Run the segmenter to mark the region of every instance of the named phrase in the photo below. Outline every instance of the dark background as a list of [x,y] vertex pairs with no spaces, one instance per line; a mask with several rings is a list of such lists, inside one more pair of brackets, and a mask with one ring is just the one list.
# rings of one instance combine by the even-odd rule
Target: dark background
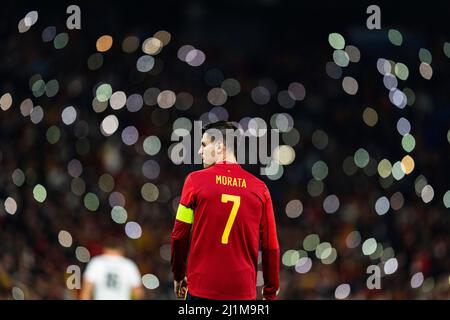
[[[449,187],[449,109],[450,61],[443,51],[444,42],[450,42],[448,24],[449,4],[443,1],[379,3],[319,1],[233,1],[222,2],[128,1],[123,3],[100,1],[77,2],[81,9],[82,30],[66,30],[66,7],[74,2],[3,2],[0,14],[0,96],[9,91],[13,97],[13,106],[0,114],[0,298],[11,299],[13,288],[20,288],[26,299],[75,299],[78,293],[65,287],[66,269],[69,264],[86,265],[75,258],[75,247],[84,246],[94,255],[100,251],[103,241],[117,226],[111,222],[108,194],[99,189],[98,177],[107,171],[104,146],[109,141],[119,152],[123,163],[119,170],[111,173],[115,180],[115,189],[125,196],[129,219],[142,225],[143,237],[133,241],[122,234],[129,256],[138,263],[142,274],[152,273],[159,278],[159,288],[146,290],[146,299],[173,299],[170,265],[160,248],[169,243],[174,217],[174,205],[187,172],[200,169],[199,165],[174,165],[167,156],[173,122],[181,116],[196,121],[213,107],[205,97],[212,86],[204,81],[207,71],[218,67],[225,78],[235,78],[241,83],[241,93],[224,103],[232,122],[247,117],[262,117],[269,125],[272,114],[283,112],[290,114],[300,135],[300,142],[294,146],[296,157],[293,163],[284,167],[284,176],[274,181],[262,176],[272,193],[282,255],[288,250],[301,250],[304,237],[314,233],[337,249],[337,260],[326,266],[311,251],[312,269],[306,274],[298,274],[293,266],[282,265],[280,299],[335,299],[335,288],[344,282],[351,286],[350,299],[449,299],[449,212],[442,200]],[[126,110],[94,112],[91,105],[98,82],[108,82],[116,90],[143,95],[147,88],[188,92],[194,96],[194,105],[189,110],[166,109],[146,105],[136,114]],[[416,163],[412,174],[384,188],[377,174],[371,176],[361,169],[349,176],[342,169],[344,160],[363,146],[376,163],[385,157],[393,163],[405,155],[395,126],[400,115],[409,119],[417,146],[411,153]],[[378,57],[403,62],[408,66],[410,75],[406,82],[399,81],[399,88],[407,86],[415,91],[416,103],[401,110],[392,105],[376,67]],[[143,54],[139,47],[134,53],[122,52],[121,43],[126,36],[135,35],[142,42],[159,30],[166,30],[172,34],[171,42],[156,56],[163,67],[159,74],[142,74],[136,71],[136,60]],[[367,290],[366,267],[383,262],[366,256],[361,251],[362,242],[371,237],[394,250],[399,267],[394,274],[382,277],[382,290]],[[328,43],[328,34],[337,32],[361,51],[361,61],[344,68],[340,79],[331,79],[325,71],[326,62],[333,61],[333,50]],[[100,198],[100,208],[93,214],[83,206],[83,197],[73,194],[67,165],[74,158],[82,163],[86,192],[94,192]],[[162,143],[161,152],[149,157],[140,148],[121,144],[120,130],[129,125],[135,125],[140,135],[139,146],[147,135],[157,135]],[[77,106],[77,120],[88,123],[90,151],[81,156],[75,147],[79,139],[72,125],[63,125],[60,113],[67,104]],[[289,110],[280,106],[275,95],[293,82],[303,83],[307,97]],[[46,80],[57,79],[61,88],[55,97],[33,97],[28,79],[38,73]],[[324,160],[330,169],[320,196],[311,196],[307,187],[312,178],[311,167],[318,160]],[[88,69],[86,61],[96,50],[95,41],[106,33],[115,39],[112,48],[103,54],[103,67],[94,71]],[[178,49],[187,43],[206,53],[206,63],[194,69],[177,58]],[[42,29],[51,25],[70,36],[68,46],[59,50],[41,40]],[[380,216],[374,211],[375,201],[382,196],[390,197],[396,192],[402,192],[404,206]],[[268,77],[277,86],[268,104],[261,106],[252,101],[250,92]],[[20,101],[29,98],[45,109],[44,119],[36,125],[20,114]],[[419,48],[427,48],[432,54],[433,77],[428,81],[419,76]],[[120,121],[119,131],[107,139],[100,133],[99,124],[106,115],[115,113]],[[424,175],[436,194],[427,205],[415,191],[415,180]],[[158,201],[150,203],[143,200],[139,190],[148,181],[166,191]],[[368,30],[366,8],[371,3],[381,7],[381,30]],[[40,12],[38,22],[23,34],[17,31],[17,22],[32,10]],[[155,180],[143,176],[141,166],[148,159],[157,160],[161,172]],[[297,219],[286,216],[285,207],[292,198],[302,200],[303,212]],[[345,76],[353,76],[359,83],[358,93],[352,97],[342,90],[341,79]],[[323,202],[328,194],[338,195],[341,208],[334,214],[324,213]],[[377,111],[380,120],[374,128],[368,127],[362,120],[362,113],[368,105]],[[327,133],[329,142],[324,150],[317,149],[312,142],[312,134],[319,129]],[[33,188],[38,182],[47,187],[47,200],[41,204],[33,199]],[[53,145],[46,140],[47,129],[55,124],[61,129],[61,139]],[[399,48],[388,41],[387,33],[392,27],[403,34],[403,44]],[[73,245],[66,249],[57,242],[60,229],[72,233]],[[346,247],[346,238],[351,231],[361,232],[361,244],[355,248]],[[17,201],[18,209],[13,216],[5,212],[3,202],[10,195]],[[14,184],[10,176],[17,167],[26,173],[25,183],[19,187]],[[74,79],[80,79],[83,89],[76,95],[69,94],[68,85]],[[411,288],[411,277],[420,271],[424,277],[424,286]],[[54,184],[52,172],[59,172],[62,184]],[[259,175],[259,166],[245,165],[246,169]],[[347,218],[348,211],[354,212],[352,220]]]

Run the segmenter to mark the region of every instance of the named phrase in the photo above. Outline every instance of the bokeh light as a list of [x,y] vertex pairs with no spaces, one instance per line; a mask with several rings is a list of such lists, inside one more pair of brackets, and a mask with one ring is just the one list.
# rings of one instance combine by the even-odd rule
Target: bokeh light
[[312,142],[314,146],[315,147],[320,150],[322,150],[326,148],[328,144],[329,140],[327,133],[322,130],[318,129],[320,130],[315,130],[312,135]]
[[122,50],[126,53],[131,53],[135,51],[139,48],[139,44],[140,42],[138,37],[131,35],[124,38],[124,40],[122,42]]
[[142,168],[142,172],[145,177],[149,179],[156,179],[159,175],[160,171],[160,167],[158,163],[154,160],[148,160],[143,164]]
[[350,95],[354,95],[357,93],[358,89],[358,83],[353,77],[347,76],[346,78],[345,76],[342,82],[342,86],[345,92]]
[[160,151],[161,147],[161,143],[160,139],[156,136],[148,136],[143,142],[143,146],[144,152],[148,154],[149,155],[155,155]]
[[407,155],[402,159],[401,163],[402,167],[402,168],[407,175],[411,173],[414,169],[415,165],[414,159],[411,156]]
[[320,239],[318,235],[316,234],[310,234],[306,236],[303,241],[303,248],[307,251],[315,251],[320,242]]
[[111,216],[112,220],[118,224],[124,224],[127,220],[128,216],[127,212],[123,207],[119,206],[114,206],[111,211]]
[[349,248],[355,248],[360,245],[361,241],[361,236],[359,232],[357,231],[353,231],[349,233],[346,238],[346,246]]
[[404,80],[404,81],[408,79],[409,74],[409,70],[407,66],[405,64],[401,63],[396,63],[394,69],[395,74],[399,79]]
[[207,95],[207,99],[210,104],[217,106],[224,105],[227,100],[227,95],[225,90],[221,88],[214,88],[210,90]]
[[419,67],[419,70],[420,74],[424,79],[429,80],[432,78],[433,74],[433,70],[431,66],[428,63],[422,62]]
[[42,107],[40,106],[35,106],[32,110],[30,114],[30,119],[32,123],[37,124],[43,120],[44,116],[44,112]]
[[340,285],[335,289],[335,294],[334,292],[335,298],[340,300],[348,298],[350,294],[351,290],[350,285],[345,283]]
[[55,26],[48,26],[42,31],[42,35],[41,35],[43,42],[49,42],[53,41],[53,40],[56,35],[56,30]]
[[296,273],[297,272],[303,274],[309,272],[312,266],[312,260],[308,257],[303,257],[299,259],[295,266]]
[[75,255],[78,261],[79,261],[83,263],[88,263],[91,257],[89,250],[86,247],[82,246],[78,246],[75,251]]
[[158,288],[160,283],[159,284],[159,279],[153,274],[146,274],[142,276],[142,284],[143,284],[145,288],[152,290]]
[[90,192],[86,194],[83,201],[86,208],[87,209],[93,212],[98,210],[100,203],[98,198],[96,194]]
[[132,126],[127,126],[129,127],[124,128],[121,135],[122,136],[122,140],[124,144],[129,146],[134,144],[138,141],[139,137],[139,133],[136,127]]
[[377,124],[378,120],[378,115],[376,111],[372,108],[368,107],[364,109],[363,115],[363,119],[367,126],[373,127]]
[[235,96],[239,94],[241,90],[241,86],[238,80],[231,78],[224,80],[221,85],[221,88],[225,90],[226,94],[231,97],[231,96]]
[[117,191],[115,191],[111,193],[109,197],[109,203],[111,207],[117,206],[124,207],[125,207],[126,201],[126,200],[123,194]]
[[175,104],[176,100],[176,96],[174,92],[170,90],[166,90],[161,92],[160,92],[157,98],[157,102],[160,107],[164,109],[167,109],[171,107]]
[[428,203],[432,201],[434,197],[434,190],[432,186],[431,185],[427,185],[425,186],[424,186],[421,192],[421,197],[424,203]]
[[36,201],[41,202],[41,203],[44,202],[47,196],[47,192],[45,187],[42,185],[41,184],[37,184],[34,188],[33,191],[33,195]]
[[114,188],[115,184],[114,179],[110,174],[106,173],[100,176],[99,181],[98,183],[101,190],[108,193],[109,192],[111,192]]
[[337,65],[333,62],[327,62],[326,67],[326,72],[329,77],[333,79],[339,79],[342,75],[342,68]]
[[348,55],[351,62],[356,63],[360,61],[361,55],[360,51],[357,47],[350,45],[345,47],[345,51]]
[[302,214],[303,210],[303,205],[301,201],[297,199],[293,199],[287,203],[285,210],[287,216],[291,218],[296,218],[300,216]]
[[413,135],[409,134],[405,134],[402,139],[402,141],[401,143],[403,148],[406,152],[410,152],[414,150],[415,146],[415,139]]
[[[295,266],[295,265],[298,261],[300,259],[300,255],[298,250],[294,250],[290,249],[283,253],[282,258],[282,264],[288,267],[290,267]],[[306,255],[303,256],[306,257]]]
[[320,160],[313,164],[311,171],[312,171],[312,176],[317,180],[322,180],[326,178],[328,174],[328,168],[327,164],[323,161]]
[[149,55],[143,55],[138,59],[136,63],[136,67],[139,72],[149,72],[154,67],[155,63],[155,61],[153,57]]
[[23,300],[25,299],[25,295],[24,291],[20,288],[16,286],[15,285],[12,289],[11,293],[14,300]]
[[117,110],[118,110],[124,107],[127,101],[127,97],[125,93],[122,91],[115,91],[111,96],[109,100],[110,105],[112,109]]
[[390,203],[386,196],[384,196],[377,199],[375,205],[375,210],[378,215],[383,215],[388,212],[388,211],[390,207]]
[[103,120],[101,124],[101,131],[103,135],[108,136],[112,135],[118,128],[119,124],[119,122],[116,116],[114,115],[107,115]]
[[97,51],[101,52],[105,52],[109,50],[112,46],[113,42],[113,38],[109,35],[104,35],[100,37],[99,37],[96,42],[96,47]]
[[65,230],[61,230],[58,235],[58,240],[61,246],[68,248],[72,246],[73,240],[72,236],[69,232]]
[[5,210],[8,214],[13,215],[16,213],[17,209],[17,203],[15,199],[11,197],[7,197],[4,202],[4,204]]
[[22,186],[24,184],[25,180],[25,175],[21,169],[18,168],[14,170],[11,177],[12,177],[13,183],[18,187]]
[[325,212],[329,214],[331,213],[335,213],[339,208],[340,204],[339,198],[335,195],[334,194],[326,197],[323,203],[323,207]]
[[94,53],[88,57],[87,64],[89,70],[94,71],[99,69],[103,66],[104,60],[103,55],[100,53]]
[[68,43],[69,39],[68,34],[64,32],[65,33],[60,33],[54,37],[53,42],[55,49],[63,49]]
[[384,270],[385,274],[393,274],[398,268],[398,262],[396,258],[391,258],[385,262],[384,266]]
[[273,159],[277,162],[282,165],[288,165],[292,163],[295,159],[295,153],[294,149],[290,146],[286,145],[282,145],[277,147],[276,147],[273,152]]
[[444,205],[446,208],[450,208],[450,190],[446,191],[446,192],[443,197],[443,201]]
[[401,33],[398,30],[394,29],[389,29],[388,34],[389,41],[394,45],[397,46],[401,46],[403,42],[403,37]]
[[205,62],[206,57],[203,51],[195,49],[192,49],[187,53],[185,61],[191,66],[197,67],[201,65]]
[[421,48],[419,51],[418,55],[421,62],[424,62],[430,64],[432,63],[432,56],[430,51],[424,48]]
[[75,122],[75,121],[77,117],[77,113],[76,109],[72,106],[65,107],[61,115],[62,120],[64,124],[69,125]]
[[369,154],[364,148],[360,148],[355,152],[354,157],[354,161],[357,167],[362,168],[364,168],[369,162],[370,156],[369,158]]
[[145,39],[142,45],[142,51],[147,54],[150,55],[156,55],[162,50],[163,46],[163,44],[161,40],[157,38],[153,37],[152,37]]
[[345,47],[345,40],[343,36],[341,34],[337,33],[330,33],[328,37],[328,41],[331,47],[338,50],[340,49],[344,49]]
[[421,272],[416,272],[411,278],[411,279],[410,283],[412,288],[414,289],[419,287],[422,286],[424,279],[423,273]]
[[316,247],[315,254],[318,259],[325,259],[330,256],[332,251],[332,247],[330,243],[328,242],[322,242]]
[[171,40],[171,35],[168,31],[164,30],[159,30],[152,36],[155,38],[161,41],[162,45],[164,46],[168,45]]
[[112,94],[112,88],[110,84],[108,84],[104,83],[104,84],[99,85],[96,91],[96,95],[95,95],[98,101],[103,102],[104,102],[108,101]]
[[346,52],[342,50],[335,50],[333,54],[333,60],[335,64],[341,67],[346,67],[349,65],[350,59],[347,53],[348,52]]
[[369,255],[373,254],[376,250],[377,246],[377,243],[375,239],[373,238],[369,238],[363,242],[362,249],[363,254],[368,256]]
[[308,194],[309,192],[310,196],[315,197],[319,196],[323,191],[324,189],[324,183],[320,180],[312,179],[308,182],[307,186]]
[[268,89],[264,87],[260,86],[258,86],[251,91],[251,97],[254,102],[259,105],[263,105],[267,104],[270,100],[270,93]]
[[396,211],[400,210],[403,207],[404,203],[404,198],[401,192],[396,192],[391,196],[390,200],[390,204],[392,209]]
[[72,159],[68,164],[67,169],[68,173],[73,177],[78,177],[82,174],[83,170],[83,168],[81,162],[77,159]]
[[141,237],[142,233],[142,229],[140,225],[136,222],[132,221],[128,222],[127,222],[125,226],[125,232],[128,237],[132,239],[137,239]]

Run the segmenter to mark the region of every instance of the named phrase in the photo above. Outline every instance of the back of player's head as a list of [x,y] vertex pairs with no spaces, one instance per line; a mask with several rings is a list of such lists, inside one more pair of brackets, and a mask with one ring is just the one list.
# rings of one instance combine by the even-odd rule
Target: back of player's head
[[203,130],[204,132],[210,129],[226,130],[227,129],[237,130],[237,127],[231,122],[229,122],[221,120],[222,121],[213,122],[208,124],[203,127]]
[[231,122],[223,121],[216,121],[218,122],[209,123],[203,127],[203,133],[207,133],[210,138],[212,142],[218,141],[222,141],[225,147],[230,151],[232,151],[236,156],[236,151],[238,146],[239,140],[239,131],[237,127]]
[[115,250],[120,251],[123,253],[125,252],[125,245],[126,247],[125,240],[123,234],[123,232],[119,232],[115,229],[111,229],[108,235],[106,235],[103,239],[103,248],[106,249],[111,249]]

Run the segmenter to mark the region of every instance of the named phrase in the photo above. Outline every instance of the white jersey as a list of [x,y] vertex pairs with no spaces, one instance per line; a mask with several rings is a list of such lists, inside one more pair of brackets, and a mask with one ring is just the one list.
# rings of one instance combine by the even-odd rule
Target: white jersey
[[86,268],[84,276],[90,282],[94,283],[93,298],[95,300],[127,300],[131,299],[132,289],[139,286],[141,282],[141,275],[136,264],[131,260],[122,256],[107,255],[103,254],[95,257],[91,259]]

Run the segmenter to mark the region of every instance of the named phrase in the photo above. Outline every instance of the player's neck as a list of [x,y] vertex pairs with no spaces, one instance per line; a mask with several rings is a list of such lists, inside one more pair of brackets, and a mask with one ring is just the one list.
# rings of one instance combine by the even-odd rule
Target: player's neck
[[217,161],[216,164],[236,164],[237,162],[236,157],[233,155],[228,154],[226,155],[225,155],[224,159]]
[[122,252],[119,250],[111,249],[107,248],[105,249],[104,249],[103,253],[104,255],[113,256],[122,256]]

